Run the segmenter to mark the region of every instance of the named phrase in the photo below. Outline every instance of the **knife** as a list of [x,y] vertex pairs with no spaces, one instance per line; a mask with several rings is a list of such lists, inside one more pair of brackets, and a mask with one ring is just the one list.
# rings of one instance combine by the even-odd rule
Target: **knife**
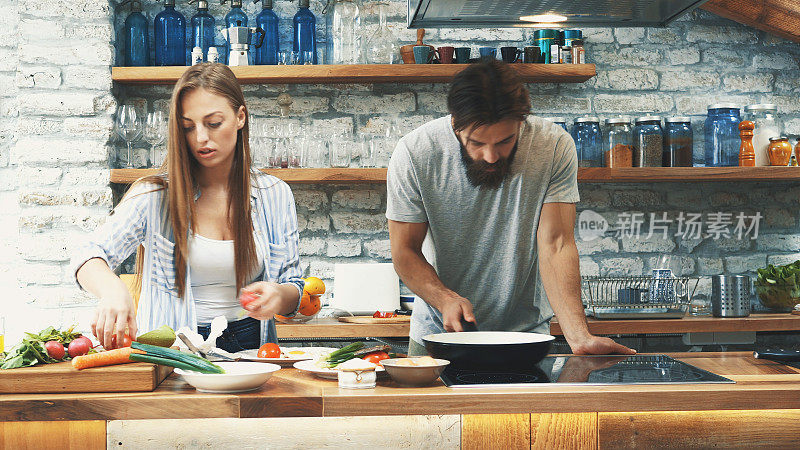
[[187,346],[190,351],[199,356],[207,360],[206,354],[197,347],[182,333],[178,333],[177,335],[182,342]]
[[759,351],[753,351],[753,357],[760,359],[765,359],[780,362],[800,362],[800,350],[774,349],[766,349]]

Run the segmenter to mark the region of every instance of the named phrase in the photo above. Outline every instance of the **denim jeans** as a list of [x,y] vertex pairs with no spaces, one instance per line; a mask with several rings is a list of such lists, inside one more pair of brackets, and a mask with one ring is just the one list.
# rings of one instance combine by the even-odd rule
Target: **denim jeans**
[[[245,318],[234,322],[229,322],[227,327],[216,341],[216,347],[231,352],[236,352],[248,349],[256,349],[260,347],[260,322],[250,317]],[[204,339],[207,339],[210,333],[210,326],[199,325],[197,331]]]

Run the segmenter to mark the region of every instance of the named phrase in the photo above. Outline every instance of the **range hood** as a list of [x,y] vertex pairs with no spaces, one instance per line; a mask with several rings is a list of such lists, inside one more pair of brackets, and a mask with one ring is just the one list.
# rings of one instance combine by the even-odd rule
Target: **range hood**
[[[551,28],[574,27],[647,27],[664,26],[709,0],[511,0],[408,0],[408,28],[469,27],[484,27],[488,28],[509,27],[546,27]],[[558,15],[567,18],[556,23],[544,23],[548,18],[536,18],[543,15]],[[527,16],[528,20],[520,19]]]

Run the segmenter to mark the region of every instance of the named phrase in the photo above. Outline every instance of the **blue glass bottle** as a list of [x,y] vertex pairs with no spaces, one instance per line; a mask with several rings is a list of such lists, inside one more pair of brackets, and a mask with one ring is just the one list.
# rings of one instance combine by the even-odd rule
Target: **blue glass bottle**
[[[231,10],[225,15],[225,23],[226,29],[236,26],[248,27],[248,20],[247,16],[242,9],[242,0],[230,0]],[[230,51],[230,45],[229,40],[226,39],[226,50],[223,55],[221,55],[220,62],[227,64]],[[221,4],[225,4],[226,0],[221,0]]]
[[207,58],[209,48],[214,46],[215,20],[208,12],[208,4],[207,0],[189,0],[189,3],[197,2],[198,11],[190,20],[191,25],[192,41],[191,48],[199,47],[203,50],[203,54]]
[[142,6],[140,0],[128,0],[121,4],[131,3],[131,14],[126,18],[123,29],[124,41],[124,62],[125,66],[149,66],[149,24],[146,18],[141,12]]
[[262,11],[256,17],[256,27],[260,28],[265,32],[265,36],[262,46],[254,49],[254,61],[256,65],[276,65],[278,56],[279,46],[279,19],[277,15],[273,10],[273,0],[262,0]]
[[705,122],[704,137],[705,161],[706,167],[738,166],[738,153],[741,142],[738,127],[741,120],[739,107],[731,103],[709,104],[707,117]]
[[316,18],[309,8],[310,0],[299,0],[299,9],[293,19],[293,51],[298,55],[298,64],[304,64],[304,52],[311,51],[313,55],[313,64],[317,65],[316,36]]
[[598,117],[583,117],[575,119],[572,134],[573,139],[575,143],[579,161],[578,163],[579,167],[598,167],[602,166],[602,135]]
[[165,9],[156,16],[154,22],[155,54],[155,64],[158,66],[186,66],[188,54],[186,44],[186,19],[182,14],[175,10],[175,0],[164,0]]

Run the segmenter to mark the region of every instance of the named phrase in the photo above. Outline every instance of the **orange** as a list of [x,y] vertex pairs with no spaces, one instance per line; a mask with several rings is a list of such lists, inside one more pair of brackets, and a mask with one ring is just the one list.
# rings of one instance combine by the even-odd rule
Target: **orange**
[[321,279],[312,276],[305,279],[305,284],[304,291],[308,292],[311,295],[321,295],[325,293],[326,288],[324,283]]
[[300,308],[298,312],[306,316],[312,316],[319,312],[321,308],[321,303],[318,295],[309,295],[305,292],[301,299],[301,303]]

